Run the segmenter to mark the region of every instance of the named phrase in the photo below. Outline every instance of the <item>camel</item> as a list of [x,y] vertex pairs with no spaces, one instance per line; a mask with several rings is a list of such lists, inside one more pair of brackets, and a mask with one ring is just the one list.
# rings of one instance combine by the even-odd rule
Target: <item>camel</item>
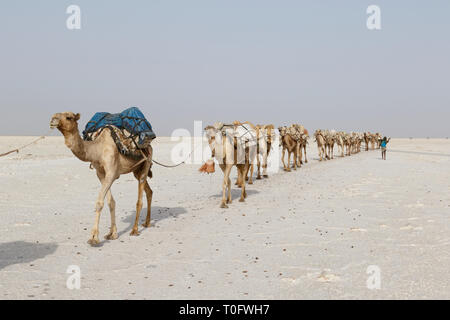
[[[288,128],[285,126],[281,127],[278,128],[278,129],[280,133],[280,140],[282,147],[282,156],[281,156],[284,169],[284,171],[290,172],[291,171],[290,166],[290,158],[292,153],[293,155],[293,169],[296,170],[297,168],[297,158],[298,142],[294,139],[290,133],[288,133]],[[288,162],[287,160],[288,165],[286,166],[284,159],[285,152],[287,149],[288,155]]]
[[343,138],[345,135],[345,133],[341,131],[337,133],[336,132],[335,139],[336,143],[338,146],[341,152],[341,157],[344,157],[344,142]]
[[111,186],[121,175],[133,173],[138,182],[138,198],[136,206],[136,215],[134,225],[130,235],[135,236],[139,236],[138,226],[140,213],[142,209],[142,202],[143,192],[145,191],[147,199],[147,214],[145,222],[143,225],[146,228],[150,227],[151,215],[151,205],[153,192],[147,181],[147,177],[152,177],[151,171],[152,147],[150,146],[142,151],[148,159],[145,159],[142,155],[140,159],[123,156],[119,151],[111,135],[111,131],[106,129],[100,132],[94,141],[84,141],[80,136],[78,128],[78,121],[81,115],[70,112],[54,114],[49,125],[53,129],[58,129],[64,136],[66,145],[78,159],[84,162],[90,162],[92,168],[94,168],[101,183],[101,189],[98,196],[95,207],[96,215],[94,226],[88,243],[93,246],[99,244],[99,224],[101,212],[104,206],[105,197],[107,198],[108,204],[110,210],[111,222],[110,232],[104,238],[108,240],[114,240],[118,238],[115,216],[115,211],[116,205],[111,192]]
[[[256,132],[257,138],[257,149],[256,153],[257,167],[257,177],[258,181],[262,177],[268,178],[267,170],[268,162],[268,157],[270,153],[274,136],[274,126],[270,124],[271,125],[259,125],[253,126]],[[252,184],[252,178],[254,170],[254,164],[252,161],[249,172],[250,177],[247,176],[246,178],[249,182],[247,183]],[[263,172],[261,177],[261,161],[260,158],[262,158],[262,164]]]
[[369,145],[370,137],[371,133],[369,132],[365,132],[364,131],[363,138],[365,145],[365,151],[369,151]]
[[359,153],[361,149],[361,145],[363,140],[363,134],[355,132],[352,132],[351,135],[352,153],[357,154],[355,153]]
[[357,152],[359,153],[361,150],[362,143],[364,140],[364,134],[360,132],[358,133],[357,134]]
[[[294,135],[298,143],[297,157],[298,161],[298,167],[301,167],[304,163],[308,163],[306,151],[307,146],[309,137],[309,134],[307,129],[305,129],[303,125],[295,124],[294,124],[290,127],[293,128],[297,131]],[[305,157],[305,161],[303,163],[303,152]]]
[[[268,124],[270,125],[266,125],[262,126],[264,130],[265,134],[265,138],[267,146],[267,154],[266,161],[268,156],[269,156],[272,149],[272,145],[274,141],[275,135],[275,128],[273,124]],[[263,162],[263,177],[268,178],[267,171],[267,160],[265,164]]]
[[351,132],[350,135],[350,145],[351,145],[350,149],[350,153],[353,154],[357,153],[357,136],[355,132]]
[[314,135],[317,143],[319,155],[319,161],[325,160],[327,159],[326,150],[326,142],[323,131],[319,129],[317,130],[316,130]]
[[219,163],[219,165],[224,174],[224,178],[222,186],[222,193],[221,208],[228,208],[228,204],[232,204],[231,191],[231,186],[230,173],[233,166],[237,166],[238,174],[237,184],[241,187],[241,195],[240,202],[244,202],[247,195],[245,185],[245,181],[250,167],[251,149],[256,149],[250,143],[256,143],[256,133],[249,124],[241,124],[236,122],[232,125],[225,125],[221,123],[217,123],[213,126],[208,126],[204,129],[213,156]]
[[332,131],[326,130],[324,131],[325,145],[326,155],[327,159],[334,159],[334,154],[335,136],[335,132],[334,130]]
[[343,142],[346,150],[345,154],[348,156],[352,155],[351,154],[351,146],[352,148],[351,140],[351,136],[347,133],[343,132]]
[[381,149],[382,135],[380,133],[376,133],[375,136],[375,137],[377,144],[377,149]]
[[378,139],[376,134],[371,134],[370,137],[370,144],[371,150],[375,150],[376,144],[377,146]]
[[[264,177],[267,177],[267,162],[268,152],[267,135],[264,126],[260,125],[254,125],[247,121],[243,124],[249,124],[254,131],[255,129],[256,137],[256,153],[254,158],[251,158],[251,160],[256,160],[257,164],[257,180],[261,179],[261,157],[262,159],[263,173]],[[249,184],[253,184],[254,161],[250,162],[250,168],[245,178]]]

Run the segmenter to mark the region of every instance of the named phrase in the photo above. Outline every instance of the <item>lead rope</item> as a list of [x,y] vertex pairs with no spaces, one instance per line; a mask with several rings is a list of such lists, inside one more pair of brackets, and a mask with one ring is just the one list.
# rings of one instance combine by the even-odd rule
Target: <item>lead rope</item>
[[48,136],[49,136],[51,132],[51,130],[45,135],[41,136],[35,140],[34,140],[31,142],[18,148],[7,152],[2,154],[0,154],[0,157],[3,157],[13,153],[19,153],[19,151],[24,149],[34,144],[35,144],[41,140],[45,139],[47,135]]
[[173,168],[183,165],[181,164],[185,164],[187,160],[191,157],[192,153],[198,149],[200,148],[198,147],[203,147],[203,143],[202,143],[189,153],[185,160],[175,165],[169,165],[163,164],[153,159],[151,160],[154,162],[158,165],[159,165],[166,168]]

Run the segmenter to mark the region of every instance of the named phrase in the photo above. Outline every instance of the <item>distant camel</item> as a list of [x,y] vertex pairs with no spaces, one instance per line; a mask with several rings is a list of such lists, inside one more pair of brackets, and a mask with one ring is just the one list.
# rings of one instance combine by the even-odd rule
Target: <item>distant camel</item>
[[[288,130],[292,133],[293,129],[296,131],[293,135],[295,140],[297,140],[297,157],[298,167],[301,167],[304,163],[308,163],[306,150],[308,142],[309,136],[308,130],[302,125],[297,124],[293,124]],[[303,162],[303,153],[304,155],[305,160]]]
[[99,245],[99,224],[101,212],[104,206],[104,199],[107,198],[111,216],[111,223],[110,232],[104,237],[109,240],[114,240],[118,238],[117,229],[115,219],[115,203],[111,191],[111,187],[114,181],[124,174],[133,173],[138,181],[138,200],[136,206],[136,216],[134,225],[130,235],[135,236],[139,235],[138,228],[139,216],[142,209],[142,202],[143,192],[145,191],[148,203],[146,220],[143,226],[147,228],[150,227],[151,213],[152,191],[147,181],[147,176],[151,177],[152,155],[152,147],[143,150],[148,161],[142,156],[140,160],[124,156],[119,151],[111,135],[110,130],[103,130],[94,141],[84,141],[80,136],[77,122],[80,118],[80,114],[75,114],[71,112],[53,114],[50,124],[51,129],[57,128],[64,136],[66,145],[78,159],[84,162],[91,162],[91,166],[95,169],[102,186],[96,202],[96,217],[94,227],[88,243],[92,245]]
[[343,138],[345,134],[345,133],[341,131],[342,132],[338,132],[335,137],[336,143],[340,149],[341,157],[344,157],[344,142]]
[[[257,148],[256,152],[257,168],[257,179],[261,179],[261,165],[263,169],[262,177],[268,178],[267,170],[268,162],[268,157],[270,153],[274,136],[274,125],[255,125],[254,128],[256,132],[257,138]],[[253,182],[252,178],[254,170],[254,160],[250,166],[249,175],[245,176],[251,185]],[[260,163],[262,158],[262,164]]]
[[365,145],[365,151],[369,151],[369,148],[370,134],[371,136],[370,132],[364,132],[363,137],[363,138]]
[[324,133],[319,129],[320,130],[316,130],[314,135],[317,143],[319,156],[319,161],[322,161],[324,158],[326,161],[327,157],[326,152],[325,146],[326,148],[326,141],[324,135]]
[[325,143],[326,155],[327,159],[334,159],[334,155],[335,135],[335,131],[333,131],[325,130],[324,133]]
[[231,184],[230,173],[233,166],[237,166],[238,174],[237,184],[242,188],[240,202],[244,202],[247,195],[245,185],[245,178],[249,170],[250,156],[250,144],[256,137],[256,133],[249,124],[241,124],[236,122],[232,125],[225,125],[221,123],[217,123],[213,126],[208,126],[204,129],[213,156],[219,163],[219,165],[224,174],[224,178],[222,186],[223,191],[222,195],[221,208],[228,208],[228,204],[232,203],[231,190]]
[[[278,129],[280,133],[280,137],[282,148],[282,155],[281,155],[283,166],[285,171],[289,172],[291,171],[290,166],[290,161],[291,153],[293,156],[293,169],[296,170],[297,168],[297,161],[298,143],[292,136],[292,135],[288,133],[288,128],[285,126],[281,127],[278,128]],[[285,151],[289,152],[288,153],[288,157],[287,166],[286,165],[284,159]]]

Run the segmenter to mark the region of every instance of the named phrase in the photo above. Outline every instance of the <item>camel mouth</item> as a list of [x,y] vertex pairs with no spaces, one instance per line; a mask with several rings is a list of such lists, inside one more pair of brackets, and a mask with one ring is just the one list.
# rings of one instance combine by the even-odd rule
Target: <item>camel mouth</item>
[[52,119],[50,123],[50,129],[52,129],[52,130],[57,128],[59,124],[59,120],[55,119]]

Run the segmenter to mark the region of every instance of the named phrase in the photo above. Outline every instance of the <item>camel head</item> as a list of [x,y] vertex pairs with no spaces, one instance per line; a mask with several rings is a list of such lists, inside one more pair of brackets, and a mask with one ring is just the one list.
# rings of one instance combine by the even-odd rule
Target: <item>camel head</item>
[[268,143],[272,143],[275,137],[274,126],[271,124],[267,125],[264,125],[263,127],[264,131],[265,129],[266,139]]
[[215,139],[215,137],[218,131],[216,127],[212,126],[208,126],[204,128],[205,134],[209,142],[210,141],[213,139]]
[[284,137],[285,136],[287,132],[287,127],[285,126],[281,126],[283,127],[279,127],[278,129],[281,137]]
[[81,118],[79,113],[76,114],[72,112],[65,112],[63,113],[58,113],[54,114],[51,120],[50,124],[50,128],[53,129],[57,129],[63,133],[66,132],[71,132],[77,129],[78,129],[78,125],[77,121]]
[[213,150],[215,149],[216,137],[223,127],[223,124],[219,122],[217,123],[215,123],[214,126],[212,126],[210,125],[204,128],[206,137],[208,139],[208,143],[212,151]]

